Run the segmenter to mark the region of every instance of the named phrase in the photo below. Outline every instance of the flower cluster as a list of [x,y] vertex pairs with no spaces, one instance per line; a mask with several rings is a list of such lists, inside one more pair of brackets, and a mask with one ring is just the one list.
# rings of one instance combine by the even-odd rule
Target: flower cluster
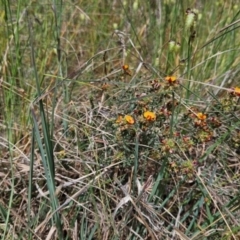
[[[127,115],[123,116],[124,115],[119,115],[116,120],[116,124],[124,125],[125,124],[131,125],[135,124],[135,120],[134,119],[131,115]],[[149,111],[145,111],[143,114],[143,118],[144,118],[146,122],[154,122],[156,119],[156,114],[153,112]]]
[[121,115],[119,115],[116,120],[116,123],[122,125],[126,124],[130,124],[131,125],[135,123],[134,119],[133,117],[129,115],[125,115],[124,117]]

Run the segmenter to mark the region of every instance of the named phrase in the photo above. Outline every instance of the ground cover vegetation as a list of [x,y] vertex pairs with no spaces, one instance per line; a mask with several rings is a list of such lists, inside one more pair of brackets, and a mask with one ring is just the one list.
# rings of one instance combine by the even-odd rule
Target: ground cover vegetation
[[0,239],[133,239],[217,239],[240,239],[240,204],[239,200],[240,168],[240,32],[240,6],[238,1],[182,1],[166,0],[96,1],[90,0],[54,1],[15,1],[2,0],[0,7],[0,109],[0,177],[1,183],[0,214]]

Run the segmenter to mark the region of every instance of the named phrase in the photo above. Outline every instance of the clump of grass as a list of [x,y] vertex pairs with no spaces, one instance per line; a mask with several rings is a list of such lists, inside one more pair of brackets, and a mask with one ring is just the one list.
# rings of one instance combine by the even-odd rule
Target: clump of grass
[[200,5],[192,6],[190,1],[141,2],[110,2],[98,3],[94,1],[83,2],[79,5],[62,4],[56,0],[51,7],[43,3],[37,3],[9,5],[8,1],[3,1],[4,8],[0,8],[0,31],[5,37],[0,41],[2,81],[1,151],[2,198],[0,204],[1,227],[0,232],[4,239],[193,239],[239,239],[239,203],[238,199],[240,136],[239,105],[240,97],[238,71],[239,57],[238,29],[239,15],[236,5],[219,1],[215,5],[203,0]]

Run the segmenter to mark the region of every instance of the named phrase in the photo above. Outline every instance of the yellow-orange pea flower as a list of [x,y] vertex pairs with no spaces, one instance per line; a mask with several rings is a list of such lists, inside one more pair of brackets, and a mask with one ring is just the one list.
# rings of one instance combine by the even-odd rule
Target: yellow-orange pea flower
[[240,96],[240,87],[235,87],[234,90],[234,95],[238,96],[239,98]]
[[168,83],[172,84],[176,82],[177,78],[174,76],[167,76],[165,79]]
[[124,73],[131,76],[132,74],[129,68],[129,65],[126,64],[122,66],[122,68],[124,71]]
[[196,114],[196,115],[198,119],[203,121],[206,120],[207,116],[204,114],[200,112]]
[[129,65],[126,64],[122,66],[122,69],[125,71],[129,70]]
[[125,115],[125,117],[124,117],[127,123],[130,124],[134,124],[134,122],[135,122],[133,117],[129,115]]
[[156,114],[155,113],[150,111],[146,111],[146,113],[145,111],[143,115],[145,119],[146,118],[148,121],[155,121],[156,119]]

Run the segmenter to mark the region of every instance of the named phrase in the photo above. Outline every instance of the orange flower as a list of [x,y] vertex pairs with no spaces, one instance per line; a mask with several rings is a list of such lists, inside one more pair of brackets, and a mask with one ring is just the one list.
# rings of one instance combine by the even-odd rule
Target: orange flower
[[172,84],[176,83],[177,78],[174,76],[168,76],[164,79],[169,83]]
[[129,66],[126,64],[122,66],[122,69],[125,71],[129,70]]
[[200,112],[196,114],[196,115],[198,119],[203,121],[206,120],[207,116],[207,115],[204,114]]
[[156,119],[156,114],[155,113],[150,111],[146,111],[146,113],[145,111],[143,115],[145,119],[146,118],[148,121],[155,121]]
[[234,96],[235,95],[239,97],[240,97],[240,87],[235,87],[234,90],[233,94],[234,92]]
[[125,115],[125,119],[127,123],[132,124],[134,124],[135,120],[134,122],[134,118],[129,115]]
[[126,64],[122,66],[122,68],[124,71],[124,73],[131,76],[132,75],[130,69],[129,70],[129,65]]

